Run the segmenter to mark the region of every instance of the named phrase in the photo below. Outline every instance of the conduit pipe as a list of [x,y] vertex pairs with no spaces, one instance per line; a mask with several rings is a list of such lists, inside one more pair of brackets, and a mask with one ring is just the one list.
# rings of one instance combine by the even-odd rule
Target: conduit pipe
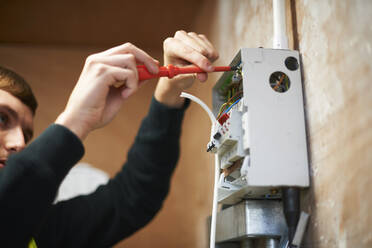
[[274,28],[273,47],[275,49],[288,49],[288,39],[286,29],[286,11],[285,0],[273,0],[273,23]]

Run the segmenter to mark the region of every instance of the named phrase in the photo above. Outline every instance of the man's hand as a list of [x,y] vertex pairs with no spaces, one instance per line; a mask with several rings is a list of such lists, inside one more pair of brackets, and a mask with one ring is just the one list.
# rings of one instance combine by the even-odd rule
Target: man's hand
[[[72,131],[82,140],[86,137],[89,132],[105,125],[111,121],[119,110],[124,100],[134,93],[138,87],[138,80],[137,63],[144,64],[151,73],[158,73],[158,62],[143,51],[128,42],[124,44],[110,49],[103,52],[91,55],[87,59],[79,79],[70,97],[65,110],[59,116],[56,121],[57,124],[64,125]],[[125,84],[118,88],[114,87],[119,82],[125,82]]]
[[[184,31],[177,31],[174,37],[170,37],[165,40],[163,44],[164,48],[164,61],[165,65],[172,64],[179,67],[186,66],[193,64],[208,72],[212,72],[214,68],[212,64],[219,56],[217,52],[209,40],[204,35],[191,32],[187,33]],[[202,82],[206,81],[208,76],[207,73],[199,73],[195,75],[179,75],[171,79],[167,78],[162,78],[160,79],[154,94],[155,98],[160,102],[171,107],[179,107],[183,106],[184,98],[179,97],[180,93],[191,86],[195,80],[195,78]]]

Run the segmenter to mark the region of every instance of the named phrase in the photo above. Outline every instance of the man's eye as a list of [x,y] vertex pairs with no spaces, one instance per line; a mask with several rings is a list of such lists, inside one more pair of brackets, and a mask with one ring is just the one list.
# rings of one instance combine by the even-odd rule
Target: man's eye
[[3,113],[0,113],[0,125],[4,127],[5,126],[8,124],[9,119],[7,115]]

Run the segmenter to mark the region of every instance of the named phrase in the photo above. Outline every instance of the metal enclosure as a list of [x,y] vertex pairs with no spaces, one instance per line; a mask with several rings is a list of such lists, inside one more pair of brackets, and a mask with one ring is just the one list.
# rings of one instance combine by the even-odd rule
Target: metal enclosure
[[273,200],[268,201],[256,200],[251,200],[247,201],[244,201],[219,212],[217,217],[216,240],[217,243],[229,241],[237,241],[249,238],[261,238],[262,236],[280,239],[286,227],[285,218],[284,220],[282,205],[281,201]]

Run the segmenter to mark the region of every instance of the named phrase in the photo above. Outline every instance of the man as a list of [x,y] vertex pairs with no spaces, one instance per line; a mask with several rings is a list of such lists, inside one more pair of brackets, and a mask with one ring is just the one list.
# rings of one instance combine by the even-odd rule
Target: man
[[[0,71],[0,247],[26,247],[30,245],[41,247],[108,247],[130,235],[149,222],[160,208],[168,191],[170,178],[178,159],[180,130],[184,111],[188,105],[179,96],[180,92],[192,85],[195,76],[183,75],[172,79],[162,78],[158,82],[147,117],[143,120],[138,134],[121,171],[105,185],[100,187],[92,194],[53,204],[58,187],[70,168],[82,157],[84,150],[82,142],[90,132],[105,125],[111,121],[127,98],[138,89],[137,63],[144,64],[150,72],[157,73],[158,62],[143,51],[133,45],[127,43],[88,57],[81,74],[64,110],[53,124],[25,148],[26,143],[32,138],[33,118],[37,105],[31,90],[23,79],[16,74],[4,68]],[[177,31],[174,37],[168,38],[164,41],[164,63],[180,66],[194,64],[207,71],[213,71],[212,62],[219,56],[214,48],[204,35],[182,31]],[[206,81],[207,73],[201,73],[196,76],[201,81]],[[125,81],[125,85],[118,88],[112,86]]]

